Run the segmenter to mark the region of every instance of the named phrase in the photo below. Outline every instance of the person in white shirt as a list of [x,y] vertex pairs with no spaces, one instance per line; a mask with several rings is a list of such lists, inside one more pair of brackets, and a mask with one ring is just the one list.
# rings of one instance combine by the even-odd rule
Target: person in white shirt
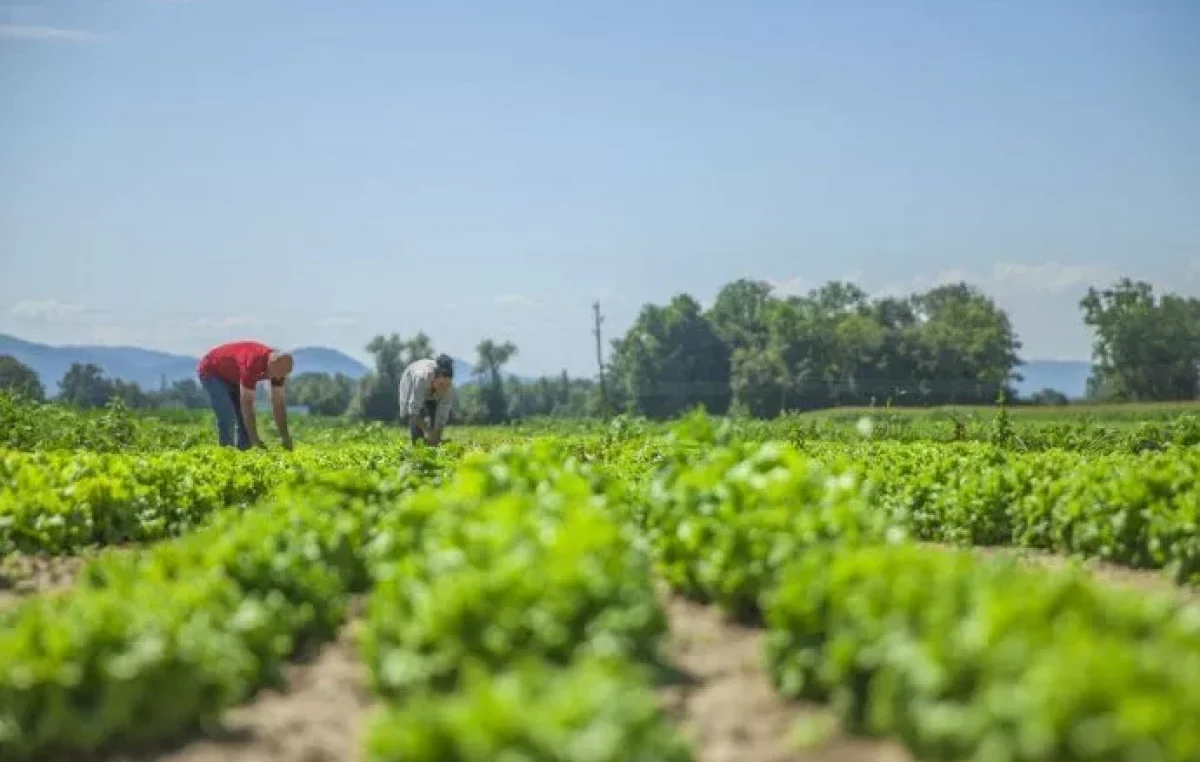
[[430,445],[435,446],[441,441],[442,433],[448,421],[453,401],[453,360],[444,354],[435,359],[424,359],[413,362],[405,370],[399,382],[399,395],[400,413],[407,418],[412,443],[422,438]]

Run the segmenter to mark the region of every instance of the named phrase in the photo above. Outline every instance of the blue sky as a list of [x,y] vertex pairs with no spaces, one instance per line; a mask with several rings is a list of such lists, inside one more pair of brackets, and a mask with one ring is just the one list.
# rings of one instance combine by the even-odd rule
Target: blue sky
[[511,339],[520,347],[516,371],[591,373],[590,303],[601,299],[610,333],[625,329],[641,305],[685,290],[703,301],[736,277],[767,279],[789,294],[835,278],[853,279],[871,293],[904,292],[960,277],[983,287],[1011,312],[1030,358],[1086,358],[1090,344],[1076,305],[1085,288],[1126,274],[1200,296],[1200,4],[1186,0],[849,1],[448,2],[249,0],[0,0],[0,331],[54,343],[133,344],[196,353],[221,340],[251,336],[286,346],[324,344],[357,354],[374,332],[426,330],[441,348],[468,358],[480,337]]

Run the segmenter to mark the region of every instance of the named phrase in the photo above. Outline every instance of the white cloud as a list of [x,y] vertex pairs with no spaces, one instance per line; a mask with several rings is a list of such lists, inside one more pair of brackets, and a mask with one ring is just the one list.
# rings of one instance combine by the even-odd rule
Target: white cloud
[[1107,286],[1123,275],[1114,267],[1104,264],[1066,265],[1052,261],[1044,264],[998,263],[988,271],[973,271],[961,268],[951,268],[932,275],[916,275],[907,281],[888,283],[876,291],[880,295],[904,295],[958,282],[966,282],[995,297],[1046,295],[1072,299],[1081,297],[1088,286]]
[[525,295],[513,293],[505,293],[496,297],[496,302],[500,304],[527,307],[536,307],[541,305],[540,301]]
[[799,296],[805,294],[813,287],[797,275],[783,280],[767,279],[767,283],[772,287],[775,296],[782,298],[793,296]]
[[0,24],[0,40],[73,42],[74,43],[100,41],[102,37],[94,33],[81,30],[40,25],[18,24],[6,24]]
[[1104,264],[1064,265],[1054,262],[1032,265],[1003,263],[995,265],[991,278],[980,284],[986,286],[988,281],[997,288],[1015,287],[1019,289],[1058,294],[1081,292],[1089,286],[1100,286],[1110,284],[1121,276],[1117,269]]
[[63,322],[78,318],[84,311],[84,307],[80,305],[60,302],[55,300],[24,300],[17,303],[10,308],[10,314],[14,317],[24,320],[42,322]]

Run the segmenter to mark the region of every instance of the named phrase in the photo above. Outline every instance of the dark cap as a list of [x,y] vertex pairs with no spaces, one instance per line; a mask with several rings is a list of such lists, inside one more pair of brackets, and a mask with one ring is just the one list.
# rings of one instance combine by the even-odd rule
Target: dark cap
[[441,354],[436,359],[436,371],[438,375],[444,376],[449,378],[453,378],[454,372],[453,361],[451,357],[445,354]]

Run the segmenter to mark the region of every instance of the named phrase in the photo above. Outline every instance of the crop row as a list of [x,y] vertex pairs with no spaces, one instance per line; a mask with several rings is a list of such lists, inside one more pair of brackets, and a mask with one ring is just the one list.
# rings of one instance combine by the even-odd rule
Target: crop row
[[708,446],[671,462],[645,487],[645,496],[631,517],[643,527],[661,572],[674,587],[694,597],[714,601],[742,617],[765,617],[769,632],[768,667],[784,694],[829,700],[845,726],[858,732],[898,737],[922,760],[982,760],[1036,762],[1055,760],[1195,760],[1200,754],[1200,623],[1175,599],[1148,600],[1136,594],[1103,588],[1076,574],[1025,571],[1009,563],[913,546],[906,541],[903,524],[871,504],[849,462],[824,465],[785,446]]
[[[1188,448],[1138,455],[1089,456],[1061,451],[1019,454],[980,444],[944,445],[877,443],[854,445],[809,442],[800,449],[817,460],[870,481],[875,501],[920,539],[953,544],[1008,545],[1079,554],[1136,567],[1168,569],[1179,582],[1200,582],[1200,449]],[[0,551],[71,552],[85,546],[149,541],[178,535],[198,525],[220,507],[251,504],[282,484],[300,484],[314,474],[347,467],[379,474],[389,473],[404,463],[430,476],[447,471],[457,456],[451,452],[355,444],[338,448],[306,448],[295,453],[237,453],[216,449],[154,454],[32,453],[0,451]],[[599,443],[570,440],[561,443],[563,451],[602,465],[625,481],[648,481],[665,464],[690,458],[704,449],[685,438],[662,437],[656,440]]]
[[35,597],[0,613],[0,754],[4,760],[74,758],[109,748],[153,743],[216,720],[224,709],[245,700],[257,686],[280,683],[282,665],[303,643],[328,639],[345,616],[348,594],[365,589],[368,580],[362,554],[373,519],[398,487],[374,483],[361,472],[308,484],[304,497],[286,492],[250,511],[222,511],[204,529],[139,553],[107,553],[89,565],[76,588],[56,596]]
[[[1017,453],[980,443],[938,444],[872,442],[853,445],[813,442],[794,448],[833,470],[870,482],[871,502],[918,539],[949,544],[1024,547],[1085,556],[1138,568],[1165,569],[1180,583],[1200,583],[1200,448],[1192,447],[1130,455],[1090,455],[1061,451]],[[650,480],[662,466],[685,467],[715,444],[737,444],[756,450],[760,446],[731,436],[703,419],[692,419],[677,428],[674,438],[664,438],[655,446],[629,447],[611,456],[618,470]]]
[[534,449],[474,458],[452,483],[404,497],[419,481],[418,477],[382,482],[359,470],[327,475],[295,489],[287,486],[251,511],[219,511],[203,529],[135,554],[108,553],[89,565],[76,588],[58,596],[34,598],[0,614],[0,759],[17,760],[72,757],[160,742],[217,721],[223,710],[247,699],[258,686],[279,683],[282,665],[305,643],[328,640],[346,616],[348,596],[372,589],[363,651],[385,711],[367,739],[372,759],[498,759],[497,749],[524,749],[532,760],[688,760],[690,755],[654,702],[646,663],[652,660],[665,625],[650,588],[649,563],[599,499],[601,479],[561,469],[562,462]]
[[528,449],[504,451],[460,468],[452,485],[415,495],[400,509],[384,517],[367,564],[376,583],[369,599],[362,649],[373,689],[384,707],[367,734],[367,758],[379,762],[484,761],[501,759],[562,760],[570,762],[683,762],[692,756],[657,705],[649,684],[666,624],[652,588],[649,558],[614,518],[603,485],[577,470],[557,468],[558,461]]
[[250,505],[284,484],[300,485],[320,474],[347,469],[380,475],[398,472],[403,464],[427,477],[446,469],[453,458],[449,455],[374,446],[355,446],[332,449],[304,449],[291,453],[241,453],[219,448],[151,454],[39,453],[0,451],[0,554],[16,551],[27,552],[68,553],[88,546],[146,542],[179,535],[196,528],[221,508]]
[[888,446],[874,446],[856,458],[856,469],[873,483],[879,504],[901,516],[906,525],[919,539],[965,545],[1010,545],[1087,556],[1134,567],[1168,570],[1179,583],[1200,583],[1200,449],[1194,448],[1131,456],[1110,455],[1090,457],[1061,452],[1017,455],[986,447]]

